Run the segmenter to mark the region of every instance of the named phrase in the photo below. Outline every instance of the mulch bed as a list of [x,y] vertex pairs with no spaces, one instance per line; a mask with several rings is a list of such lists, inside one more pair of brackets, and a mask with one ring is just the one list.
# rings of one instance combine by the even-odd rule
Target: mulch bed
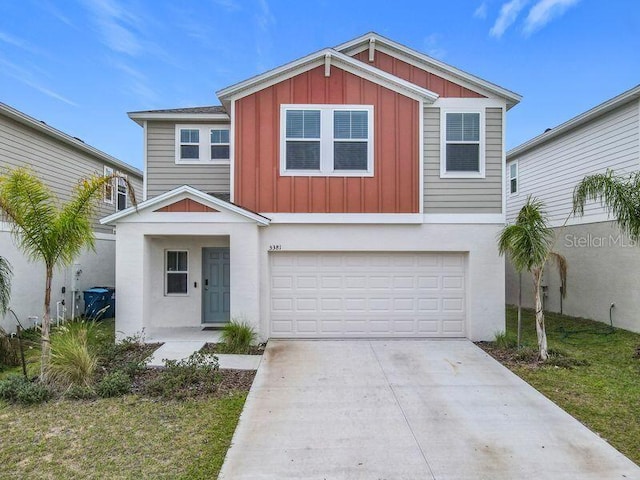
[[476,342],[476,345],[504,365],[508,367],[523,367],[533,369],[550,366],[570,369],[577,366],[587,366],[589,362],[571,357],[563,353],[552,350],[548,351],[549,355],[549,359],[545,361],[541,361],[537,349],[527,348],[509,348],[499,347],[492,342]]
[[[200,351],[203,353],[220,354],[227,354],[226,347],[225,343],[206,343]],[[262,343],[258,345],[252,345],[249,350],[249,355],[262,355],[264,352],[267,343]]]
[[[200,395],[217,398],[226,396],[231,393],[241,391],[249,391],[255,377],[256,371],[250,370],[237,370],[226,369],[217,371],[218,380],[215,391],[199,392],[197,386],[191,386],[187,396],[191,397]],[[132,393],[146,396],[145,389],[146,385],[160,376],[162,372],[162,367],[155,367],[153,368],[147,368],[134,377],[132,387]]]

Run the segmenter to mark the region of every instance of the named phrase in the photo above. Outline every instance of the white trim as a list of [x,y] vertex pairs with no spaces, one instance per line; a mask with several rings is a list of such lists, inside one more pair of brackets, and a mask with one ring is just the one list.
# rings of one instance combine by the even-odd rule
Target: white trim
[[[114,189],[114,182],[112,178],[109,184],[104,183],[103,188],[103,192],[102,199],[104,204],[114,205],[114,200],[115,196]],[[111,166],[103,165],[103,177],[108,177],[114,175],[114,170]],[[109,185],[111,188],[111,194],[110,199],[106,199],[106,190]]]
[[325,67],[324,76],[326,77],[330,77],[331,73],[331,54],[327,53],[325,55]]
[[543,143],[561,135],[586,123],[604,114],[640,97],[640,85],[637,86],[611,99],[606,101],[583,113],[520,145],[510,150],[506,156],[509,159],[522,154]]
[[432,224],[497,224],[504,225],[506,220],[504,214],[497,213],[495,214],[424,214],[423,219],[423,223]]
[[400,213],[388,214],[366,213],[265,213],[264,215],[269,217],[272,224],[280,223],[291,224],[419,224],[423,223],[423,215],[416,213]]
[[191,197],[195,200],[216,209],[222,209],[248,218],[263,226],[269,225],[271,220],[259,214],[249,211],[238,206],[207,194],[187,185],[183,185],[160,195],[152,198],[141,203],[136,207],[131,207],[103,218],[100,221],[101,224],[112,224],[123,218],[153,207],[173,199],[178,201],[180,197],[186,198]]
[[234,203],[235,197],[235,122],[235,100],[231,100],[230,109],[231,114],[230,119],[230,201]]
[[347,56],[333,49],[327,48],[304,57],[264,73],[215,92],[223,102],[241,98],[261,90],[316,67],[324,64],[326,54],[331,55],[331,63],[344,70],[417,100],[421,98],[431,103],[438,99],[439,95],[395,76]]
[[173,120],[181,122],[206,121],[218,121],[223,123],[229,121],[229,115],[225,113],[172,113],[150,112],[131,112],[126,115],[140,125],[146,120]]
[[[375,147],[374,140],[375,123],[374,118],[374,107],[370,105],[317,104],[281,104],[280,109],[280,176],[286,176],[357,177],[374,177],[374,151]],[[286,141],[295,141],[286,139],[286,112],[292,110],[315,110],[320,112],[320,137],[317,141],[320,145],[320,170],[298,170],[286,169]],[[336,140],[334,136],[334,115],[335,111],[366,111],[368,115],[367,162],[367,170],[335,170],[334,161],[334,144]],[[309,141],[316,141],[316,139],[305,139]]]
[[[212,129],[228,129],[231,137],[230,124],[189,124],[175,123],[175,164],[184,165],[201,165],[205,164],[226,165],[230,164],[230,159],[211,159],[210,146],[211,148],[210,133]],[[199,130],[199,139],[198,143],[199,151],[199,159],[184,159],[180,158],[180,154],[182,142],[180,137],[182,130]]]
[[[189,297],[189,279],[190,275],[189,271],[190,261],[190,251],[187,249],[166,248],[164,251],[164,296],[169,297]],[[169,272],[168,267],[168,252],[186,252],[187,256],[187,271],[175,271]],[[167,279],[169,273],[182,273],[186,274],[186,293],[169,293],[168,290],[168,277]]]
[[148,151],[148,133],[147,122],[148,121],[144,120],[143,125],[143,177],[143,201],[147,201],[147,192],[148,180],[147,176],[148,166],[148,161],[147,157]]
[[112,165],[116,168],[122,169],[138,177],[142,177],[143,172],[138,169],[87,144],[82,141],[33,118],[1,102],[0,103],[0,113],[4,114],[8,117],[18,122],[26,125],[51,137],[59,140],[66,144],[70,145],[94,157],[103,164],[105,162]]
[[[506,120],[507,122],[506,113],[506,106],[501,107],[502,121],[502,130],[501,135],[502,144],[501,153],[502,187],[502,210],[501,210],[506,220],[507,210],[507,200],[505,183],[506,167]],[[518,189],[519,191],[519,184]]]
[[498,108],[504,108],[506,104],[503,100],[492,98],[456,98],[449,97],[445,98],[440,98],[430,106],[434,107],[452,109],[475,109]]
[[[486,113],[485,109],[464,108],[440,108],[440,178],[478,178],[485,179],[485,174],[486,140],[485,136],[486,126]],[[463,171],[447,171],[446,164],[447,159],[446,154],[447,140],[446,136],[447,128],[447,114],[459,114],[470,113],[479,115],[479,139],[478,143],[479,147],[479,172]],[[472,144],[476,144],[476,142],[452,142],[458,144],[463,143]]]
[[370,32],[335,47],[335,49],[342,52],[355,50],[363,43],[366,49],[371,39],[375,40],[375,48],[380,51],[387,49],[391,49],[394,53],[400,53],[405,55],[404,60],[418,67],[429,71],[428,67],[436,71],[435,73],[444,78],[455,82],[464,86],[461,82],[467,82],[471,85],[473,90],[477,90],[478,87],[500,97],[504,98],[508,101],[509,107],[513,106],[521,101],[521,96],[513,92],[433,58],[415,50],[393,41],[374,32]]
[[425,113],[424,108],[424,104],[421,100],[419,103],[419,133],[418,138],[419,168],[419,212],[420,214],[424,213],[424,205],[425,201],[424,194],[424,170],[425,156],[424,152],[425,148],[424,141],[424,117]]

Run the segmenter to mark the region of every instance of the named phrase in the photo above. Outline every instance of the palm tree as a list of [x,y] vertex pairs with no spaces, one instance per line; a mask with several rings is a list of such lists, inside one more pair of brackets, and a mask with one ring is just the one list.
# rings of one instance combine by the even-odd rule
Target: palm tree
[[7,311],[9,305],[11,290],[11,281],[12,271],[10,263],[4,258],[0,256],[0,315],[4,315]]
[[64,204],[59,204],[52,193],[39,178],[26,169],[18,168],[0,176],[0,210],[4,212],[11,225],[12,231],[19,247],[30,260],[44,262],[46,277],[41,337],[42,343],[41,381],[45,381],[50,357],[50,314],[51,288],[54,266],[69,266],[84,248],[95,249],[95,240],[92,225],[104,186],[114,181],[116,177],[127,183],[127,190],[131,197],[132,204],[136,205],[134,192],[126,178],[115,176],[94,176],[79,182],[68,202]]
[[585,204],[589,200],[600,201],[601,205],[607,209],[609,213],[613,214],[619,226],[634,241],[640,240],[640,172],[635,172],[628,175],[615,175],[613,170],[609,170],[605,173],[587,176],[575,187],[573,198],[573,214],[583,216]]
[[560,274],[563,296],[566,291],[566,278],[567,266],[565,258],[552,250],[555,239],[554,234],[543,211],[543,203],[529,196],[525,204],[520,211],[516,219],[515,224],[506,226],[499,235],[498,243],[500,255],[509,254],[512,262],[518,272],[527,271],[533,274],[535,302],[535,314],[537,338],[540,358],[546,361],[548,356],[547,340],[544,321],[544,315],[541,297],[541,283],[545,266],[548,260],[556,261]]

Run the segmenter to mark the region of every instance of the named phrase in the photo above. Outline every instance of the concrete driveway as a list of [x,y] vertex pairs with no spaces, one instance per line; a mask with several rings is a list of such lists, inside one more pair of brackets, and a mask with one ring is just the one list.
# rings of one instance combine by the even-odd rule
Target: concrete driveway
[[270,341],[245,406],[219,478],[224,479],[387,479],[491,479],[640,479],[640,468],[469,341],[409,340],[355,341]]

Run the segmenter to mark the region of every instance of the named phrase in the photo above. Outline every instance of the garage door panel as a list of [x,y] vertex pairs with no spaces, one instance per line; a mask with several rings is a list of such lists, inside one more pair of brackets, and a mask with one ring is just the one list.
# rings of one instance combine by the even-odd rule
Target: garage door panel
[[463,254],[399,253],[298,253],[277,252],[271,255],[271,333],[273,337],[392,337],[431,336],[465,336],[465,263]]

